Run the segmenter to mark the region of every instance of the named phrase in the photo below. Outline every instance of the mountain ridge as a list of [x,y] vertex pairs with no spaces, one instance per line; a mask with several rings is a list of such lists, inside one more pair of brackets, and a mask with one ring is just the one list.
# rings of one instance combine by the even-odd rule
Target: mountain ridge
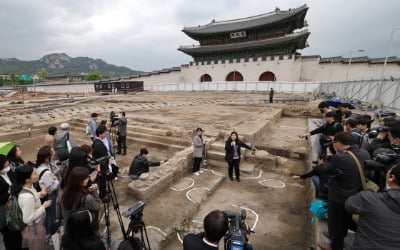
[[8,58],[0,59],[0,74],[21,74],[34,75],[41,70],[46,70],[50,75],[59,74],[78,74],[94,72],[98,72],[103,75],[112,77],[125,76],[132,76],[141,73],[142,71],[133,70],[127,67],[110,64],[99,58],[95,59],[81,56],[73,58],[65,53],[53,53],[44,56],[38,60],[26,61],[20,60],[16,58]]

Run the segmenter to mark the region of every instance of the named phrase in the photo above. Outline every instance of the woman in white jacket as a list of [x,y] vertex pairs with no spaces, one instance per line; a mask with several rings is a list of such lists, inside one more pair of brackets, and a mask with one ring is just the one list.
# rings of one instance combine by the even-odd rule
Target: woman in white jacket
[[50,238],[58,229],[56,221],[56,203],[60,182],[57,177],[53,173],[50,164],[54,155],[54,154],[50,146],[44,146],[40,148],[37,154],[37,162],[36,160],[37,168],[37,173],[39,176],[39,185],[42,191],[47,189],[48,193],[44,200],[52,200],[52,205],[46,209],[46,214],[44,222],[46,230],[46,239],[49,240]]
[[47,250],[47,245],[45,237],[45,229],[43,224],[43,220],[45,215],[45,209],[51,205],[51,201],[45,201],[42,205],[39,197],[47,195],[46,189],[39,194],[33,186],[33,183],[37,182],[39,178],[36,169],[29,165],[24,165],[16,170],[17,176],[16,182],[12,189],[13,195],[18,195],[18,202],[22,212],[23,218],[23,222],[28,225],[22,230],[22,237],[24,241],[26,241],[30,250]]

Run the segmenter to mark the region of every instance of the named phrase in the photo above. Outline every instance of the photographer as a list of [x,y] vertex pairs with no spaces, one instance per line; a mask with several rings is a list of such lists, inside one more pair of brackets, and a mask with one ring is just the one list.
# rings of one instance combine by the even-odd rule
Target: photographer
[[325,117],[326,123],[320,127],[317,128],[313,130],[308,133],[301,135],[300,137],[306,138],[313,135],[322,133],[320,140],[319,140],[321,147],[322,152],[326,152],[326,148],[331,144],[333,136],[337,133],[343,131],[343,127],[340,123],[335,120],[335,116],[336,116],[334,112],[326,112]]
[[[219,250],[218,246],[221,239],[228,233],[229,227],[229,223],[227,215],[223,212],[218,210],[214,210],[207,215],[204,219],[203,224],[204,228],[204,232],[197,234],[189,234],[184,237],[183,242],[183,250]],[[246,243],[244,249],[249,250],[253,249],[251,245]]]
[[127,118],[124,116],[126,115],[125,112],[120,112],[121,116],[119,117],[118,118],[117,125],[118,123],[118,134],[117,132],[118,137],[117,139],[118,149],[117,154],[121,154],[121,148],[122,150],[122,155],[126,155],[126,145],[127,127]]
[[[132,179],[133,180],[138,180],[142,174],[150,172],[149,171],[149,167],[155,167],[160,166],[161,162],[153,162],[148,160],[149,151],[145,148],[141,148],[143,149],[140,149],[140,154],[135,156],[131,164],[129,171],[129,175]],[[167,163],[167,160],[163,161]]]
[[109,150],[103,140],[106,138],[106,128],[103,126],[99,126],[96,130],[96,138],[94,139],[92,147],[93,147],[93,158],[96,159],[105,159],[100,162],[96,162],[101,165],[100,166],[100,173],[98,173],[102,176],[101,178],[97,178],[100,192],[100,198],[103,200],[107,200],[106,187],[106,175],[110,175],[111,172],[112,174],[112,170],[109,166],[109,158],[110,154]]
[[314,124],[318,126],[318,127],[322,126],[325,122],[325,114],[332,111],[330,108],[330,105],[325,101],[318,103],[318,108],[321,114],[323,114],[323,115],[322,119],[314,119],[312,120]]
[[351,153],[355,155],[362,164],[367,160],[370,159],[368,152],[359,148],[358,146],[353,143],[353,138],[350,133],[340,132],[333,137],[333,146],[338,154],[332,155],[329,149],[327,156],[333,156],[330,160],[328,159],[325,165],[327,173],[331,176],[328,185],[328,223],[329,237],[331,241],[331,245],[324,243],[317,243],[323,249],[343,249],[344,238],[346,237],[348,229],[353,225],[355,227],[352,221],[351,214],[346,211],[344,203],[348,197],[359,192],[361,189],[361,179],[357,164]]
[[400,165],[396,165],[389,170],[386,176],[386,180],[388,187],[388,191],[379,193],[364,191],[352,196],[348,198],[345,204],[347,211],[351,213],[358,214],[360,218],[353,245],[353,249],[399,249],[400,243],[400,229],[399,231],[400,220]]

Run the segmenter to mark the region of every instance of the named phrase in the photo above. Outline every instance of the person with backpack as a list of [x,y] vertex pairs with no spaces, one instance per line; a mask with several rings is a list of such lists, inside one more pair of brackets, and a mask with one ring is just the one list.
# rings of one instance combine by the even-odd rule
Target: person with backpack
[[[51,206],[51,200],[46,201],[41,204],[40,198],[46,196],[48,191],[42,190],[39,194],[33,186],[33,184],[39,181],[39,176],[35,168],[30,165],[24,165],[16,170],[17,178],[11,190],[11,195],[18,198],[16,204],[9,201],[10,207],[9,213],[14,213],[14,215],[10,218],[15,218],[8,222],[8,227],[14,226],[17,224],[21,225],[21,222],[27,225],[22,226],[22,238],[27,244],[29,250],[47,250],[46,233],[44,223],[45,209]],[[14,212],[20,210],[22,218],[17,217]],[[19,208],[15,208],[14,205],[17,205]]]
[[0,232],[2,232],[4,245],[6,250],[21,250],[22,238],[20,231],[14,231],[10,230],[7,226],[6,217],[6,205],[10,196],[10,188],[12,184],[9,174],[10,172],[10,164],[6,156],[0,154]]
[[63,123],[60,125],[61,131],[60,133],[59,133],[55,142],[55,150],[57,154],[57,156],[60,161],[64,161],[68,159],[71,148],[76,146],[72,132],[69,131],[70,127],[71,126],[67,123]]
[[50,164],[53,156],[51,148],[48,146],[44,146],[40,148],[37,154],[37,162],[36,160],[37,167],[37,171],[39,175],[39,190],[48,190],[48,194],[44,199],[52,201],[52,205],[46,209],[45,223],[46,233],[46,239],[49,240],[51,236],[57,231],[58,227],[56,223],[56,201],[60,184],[58,178],[52,173]]

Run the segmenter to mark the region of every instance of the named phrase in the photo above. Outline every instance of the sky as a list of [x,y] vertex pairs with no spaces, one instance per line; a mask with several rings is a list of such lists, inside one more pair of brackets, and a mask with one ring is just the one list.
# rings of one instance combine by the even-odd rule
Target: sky
[[[300,51],[301,55],[342,56],[347,57],[354,56],[385,57],[392,29],[400,26],[400,0],[313,0],[309,1],[283,0],[112,0],[34,0],[0,0],[0,58],[17,58],[21,60],[37,60],[50,53],[65,53],[72,57],[84,56],[102,59],[108,63],[128,67],[135,70],[149,71],[178,66],[191,62],[192,58],[176,49],[181,45],[198,44],[181,31],[183,27],[187,27],[208,24],[213,18],[217,21],[247,17],[273,11],[277,7],[283,10],[307,4],[309,8],[306,18],[311,35],[308,40],[310,47]],[[400,28],[394,32],[393,40],[389,55],[400,57]]]

